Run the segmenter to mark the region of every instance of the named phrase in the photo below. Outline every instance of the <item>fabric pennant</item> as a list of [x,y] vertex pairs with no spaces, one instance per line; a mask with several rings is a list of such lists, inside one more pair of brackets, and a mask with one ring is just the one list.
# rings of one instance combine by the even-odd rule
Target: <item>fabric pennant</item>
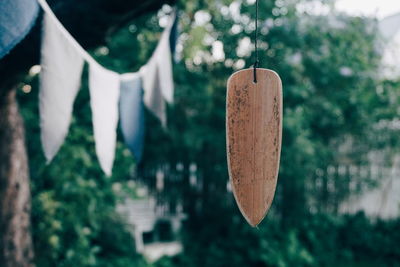
[[166,30],[168,31],[164,31],[155,53],[159,78],[159,84],[161,92],[165,100],[169,103],[173,102],[174,91],[174,87],[172,67],[172,57],[169,39],[170,29]]
[[179,37],[180,32],[179,25],[179,12],[177,9],[175,12],[175,17],[174,21],[172,25],[169,39],[171,52],[173,58],[176,63],[177,60],[176,53],[176,47]]
[[119,105],[120,115],[120,126],[125,142],[137,161],[140,162],[142,155],[144,143],[145,129],[145,114],[143,102],[143,93],[141,77],[139,73],[130,73],[121,75],[120,83],[120,101]]
[[112,167],[115,155],[116,139],[116,134],[118,119],[118,112],[119,90],[120,83],[119,78],[119,74],[106,69],[93,61],[89,66],[89,79],[90,101],[92,112],[92,116],[96,153],[100,163],[100,165],[107,176],[111,175]]
[[[95,61],[86,50],[83,49],[79,44],[65,28],[58,19],[53,12],[50,7],[47,3],[46,0],[37,0],[40,6],[41,6],[48,21],[52,23],[53,25],[52,27],[56,28],[59,33],[59,35],[62,35],[63,41],[64,41],[68,42],[71,47],[75,49],[77,54],[80,54],[80,58],[81,56],[85,61],[90,62],[95,62]],[[42,49],[43,51],[43,46]]]
[[39,8],[37,0],[2,0],[0,4],[0,59],[4,56],[13,48],[28,34],[35,22],[38,14]]
[[80,53],[68,39],[68,35],[60,29],[53,19],[48,13],[44,13],[41,58],[40,88],[39,99],[39,104],[41,131],[41,139],[44,152],[47,162],[50,162],[57,152],[64,141],[67,134],[71,119],[74,101],[80,87],[82,70],[84,61]]
[[400,12],[395,14],[387,17],[380,21],[378,25],[381,35],[386,39],[383,41],[387,41],[393,39],[399,31],[400,21]]
[[144,66],[140,69],[140,73],[142,77],[143,81],[144,97],[144,103],[147,108],[158,118],[163,126],[166,127],[166,104],[161,92],[159,77],[158,72],[159,72],[157,63],[155,59],[153,58]]
[[166,105],[165,101],[171,103],[173,102],[174,88],[172,66],[171,41],[170,36],[172,28],[176,19],[175,11],[171,17],[171,21],[162,34],[161,38],[152,56],[147,64],[141,68],[140,72],[143,78],[144,102],[146,106],[161,122],[164,127],[166,126]]
[[[74,100],[79,90],[83,65],[85,61],[89,64],[89,89],[96,151],[102,170],[110,176],[115,155],[116,139],[116,132],[120,107],[121,119],[121,127],[127,144],[138,161],[141,157],[143,147],[144,125],[144,115],[142,99],[147,108],[159,119],[164,127],[166,126],[166,102],[173,103],[174,89],[172,67],[172,50],[175,46],[177,35],[177,24],[175,10],[171,17],[171,21],[162,34],[160,41],[148,63],[140,69],[139,73],[120,75],[104,68],[91,57],[68,32],[56,17],[45,0],[37,0],[44,11],[42,49],[42,69],[40,79],[40,111],[42,132],[41,136],[44,152],[48,162],[54,157],[66,137],[70,123]],[[175,35],[171,35],[172,27]],[[122,94],[120,101],[120,89]]]

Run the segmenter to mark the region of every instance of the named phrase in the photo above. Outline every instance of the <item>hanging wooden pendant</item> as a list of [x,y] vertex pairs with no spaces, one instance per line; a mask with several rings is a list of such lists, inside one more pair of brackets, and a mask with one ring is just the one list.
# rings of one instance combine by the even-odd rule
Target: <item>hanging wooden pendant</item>
[[226,132],[229,175],[235,198],[241,212],[251,226],[257,226],[263,219],[271,206],[274,196],[279,168],[282,133],[282,85],[280,77],[273,71],[266,69],[256,69],[256,82],[254,82],[254,69],[247,69],[236,72],[229,78],[227,88]]

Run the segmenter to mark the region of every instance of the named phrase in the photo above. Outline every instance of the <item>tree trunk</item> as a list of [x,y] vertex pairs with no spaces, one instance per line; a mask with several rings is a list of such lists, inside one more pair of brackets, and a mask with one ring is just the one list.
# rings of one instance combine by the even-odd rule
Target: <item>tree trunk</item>
[[33,266],[33,248],[30,230],[30,218],[31,202],[27,155],[25,145],[23,121],[19,113],[18,105],[16,99],[16,89],[14,89],[0,95],[0,238],[0,266],[9,267],[19,266],[17,267]]

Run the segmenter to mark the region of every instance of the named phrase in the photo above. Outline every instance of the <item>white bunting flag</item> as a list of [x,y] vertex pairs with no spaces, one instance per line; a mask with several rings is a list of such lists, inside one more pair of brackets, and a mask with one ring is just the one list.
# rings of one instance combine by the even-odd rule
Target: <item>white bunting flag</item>
[[[123,82],[125,77],[106,69],[96,62],[78,43],[68,32],[56,17],[45,0],[37,0],[44,10],[43,25],[43,33],[41,53],[40,99],[41,138],[45,155],[48,162],[55,156],[67,135],[72,115],[73,104],[80,87],[83,65],[85,61],[89,64],[89,79],[90,101],[97,157],[103,171],[110,176],[115,155],[120,89],[120,77]],[[176,17],[175,11],[171,17],[171,21],[162,34],[160,41],[150,60],[139,72],[143,82],[144,103],[151,112],[160,119],[162,125],[166,127],[166,102],[172,103],[174,92],[170,41],[171,29],[174,24]]]
[[388,41],[395,38],[397,33],[399,32],[400,26],[400,13],[396,13],[396,14],[389,16],[385,18],[379,22],[378,27],[380,31],[381,35],[386,39],[383,41]]
[[143,78],[144,102],[146,106],[161,122],[166,127],[166,106],[165,101],[171,103],[173,102],[174,88],[172,69],[172,64],[170,43],[169,39],[171,31],[175,18],[175,13],[171,17],[171,21],[162,34],[161,38],[152,56],[147,64],[141,68],[140,72]]
[[169,38],[171,33],[171,29],[174,21],[173,15],[171,18],[171,22],[167,29],[163,33],[155,53],[156,57],[158,70],[159,80],[162,81],[159,85],[163,96],[165,100],[169,103],[173,102],[174,91],[174,87],[172,67],[172,58],[171,51],[170,42]]
[[50,162],[57,152],[64,141],[68,131],[71,119],[74,100],[80,87],[81,81],[81,75],[84,61],[79,51],[71,40],[72,38],[51,14],[45,12],[43,16],[43,33],[42,38],[41,63],[39,103],[41,134],[41,139],[44,152],[47,162]]
[[145,105],[160,121],[165,128],[166,124],[166,104],[161,92],[159,77],[158,72],[159,72],[156,60],[153,57],[148,63],[140,69],[140,73],[142,77],[143,81],[144,96],[143,99]]
[[115,155],[116,139],[117,135],[116,134],[118,119],[118,106],[119,100],[120,78],[119,74],[104,68],[95,62],[90,62],[89,67],[89,81],[90,99],[92,114],[93,127],[96,151],[101,167],[106,174],[107,175],[111,175],[112,167]]

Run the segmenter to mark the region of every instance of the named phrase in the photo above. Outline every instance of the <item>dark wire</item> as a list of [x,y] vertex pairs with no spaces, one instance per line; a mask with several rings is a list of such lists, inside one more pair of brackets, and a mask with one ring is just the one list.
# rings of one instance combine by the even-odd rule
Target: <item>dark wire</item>
[[257,83],[257,69],[259,65],[258,50],[258,0],[256,0],[256,11],[255,28],[255,56],[254,69],[253,74],[254,72],[254,83]]

